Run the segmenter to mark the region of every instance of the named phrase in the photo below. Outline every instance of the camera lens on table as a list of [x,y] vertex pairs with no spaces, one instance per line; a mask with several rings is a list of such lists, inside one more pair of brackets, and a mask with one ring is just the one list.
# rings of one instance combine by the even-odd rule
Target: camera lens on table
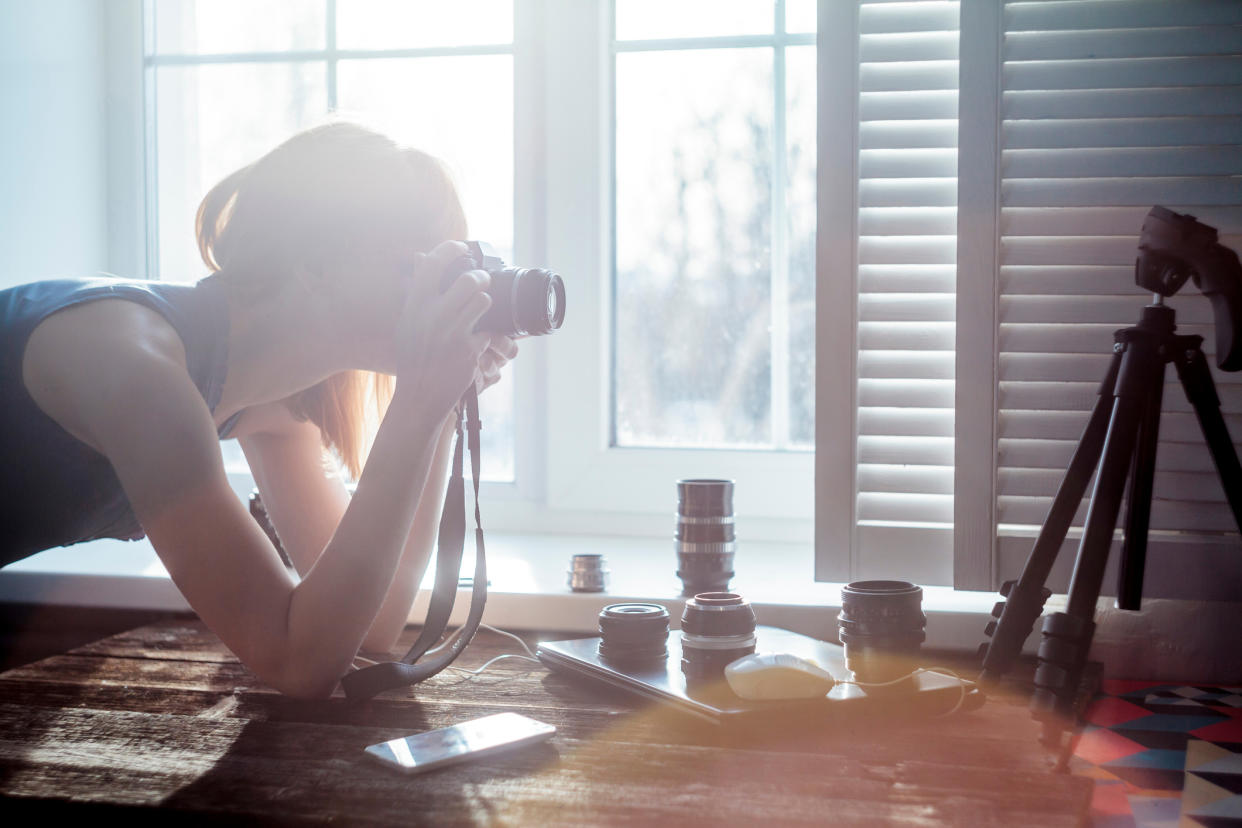
[[669,612],[664,606],[653,603],[636,603],[613,604],[605,607],[599,614],[599,629],[601,640],[598,646],[598,652],[601,660],[611,665],[624,667],[662,664],[668,658],[667,643],[669,627]]
[[687,677],[694,679],[710,678],[721,676],[726,665],[756,650],[756,619],[754,611],[748,600],[737,594],[725,592],[709,592],[696,595],[686,602],[681,621],[682,641],[682,667]]
[[880,683],[894,681],[911,673],[917,666],[918,653],[925,638],[926,617],[921,609],[922,589],[910,582],[891,580],[871,580],[850,583],[842,589],[842,606],[838,621],[840,639],[844,647],[846,666],[860,683]]
[[605,560],[602,554],[594,553],[573,554],[568,572],[568,585],[573,592],[603,592],[608,588],[609,571],[605,566]]
[[679,506],[675,542],[679,565],[677,574],[683,583],[683,595],[692,596],[701,593],[726,591],[734,574],[733,565],[736,544],[733,511],[733,481],[716,479],[687,479],[678,481]]

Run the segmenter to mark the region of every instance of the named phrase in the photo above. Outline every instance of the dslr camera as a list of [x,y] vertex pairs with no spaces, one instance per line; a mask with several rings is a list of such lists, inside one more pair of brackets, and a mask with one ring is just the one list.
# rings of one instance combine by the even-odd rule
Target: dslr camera
[[489,274],[491,281],[487,290],[493,303],[476,325],[475,331],[511,336],[536,336],[549,334],[561,327],[565,313],[565,288],[562,278],[555,272],[545,269],[507,266],[487,243],[467,240],[468,253],[456,259],[447,267],[442,279],[441,290],[446,289],[461,273],[472,270],[483,270]]
[[1200,222],[1193,216],[1174,212],[1161,206],[1152,206],[1142,226],[1135,275],[1138,286],[1166,297],[1173,295],[1192,277],[1196,286],[1212,303],[1215,318],[1216,358],[1219,368],[1225,371],[1242,371],[1242,344],[1235,335],[1242,313],[1242,266],[1236,253],[1219,243],[1217,229]]

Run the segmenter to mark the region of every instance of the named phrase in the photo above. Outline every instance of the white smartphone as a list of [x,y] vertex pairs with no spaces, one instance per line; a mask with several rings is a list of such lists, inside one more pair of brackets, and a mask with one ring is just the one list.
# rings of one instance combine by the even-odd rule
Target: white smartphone
[[369,746],[365,750],[368,755],[384,764],[408,773],[420,773],[476,757],[495,753],[548,739],[556,732],[555,727],[515,713],[501,713],[464,722],[453,726],[412,735]]

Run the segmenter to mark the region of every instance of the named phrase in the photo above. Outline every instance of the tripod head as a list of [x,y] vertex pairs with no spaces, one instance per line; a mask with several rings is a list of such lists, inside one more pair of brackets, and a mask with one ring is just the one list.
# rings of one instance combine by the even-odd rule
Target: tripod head
[[1242,371],[1242,342],[1236,334],[1242,321],[1242,270],[1237,253],[1219,243],[1216,229],[1198,221],[1194,216],[1176,213],[1161,206],[1153,206],[1142,225],[1135,277],[1139,286],[1165,297],[1173,295],[1191,278],[1204,295],[1211,301],[1215,315],[1216,359],[1219,368],[1226,371]]

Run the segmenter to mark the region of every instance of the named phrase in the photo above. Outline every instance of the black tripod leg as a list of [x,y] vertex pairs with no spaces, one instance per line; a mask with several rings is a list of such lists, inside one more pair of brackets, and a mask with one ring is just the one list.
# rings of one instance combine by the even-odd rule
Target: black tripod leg
[[1052,614],[1045,618],[1032,704],[1033,711],[1047,722],[1050,732],[1057,732],[1059,725],[1072,720],[1081,677],[1094,631],[1094,615],[1141,419],[1155,383],[1162,381],[1164,364],[1151,337],[1137,336],[1130,340],[1123,356],[1116,384],[1115,398],[1099,471],[1091,499],[1070,585],[1067,612]]
[[980,681],[993,681],[1008,672],[1041,613],[1048,594],[1044,586],[1100,457],[1114,400],[1113,396],[1122,355],[1116,351],[1100,387],[1098,399],[1040,532],[1018,580],[1004,584],[1001,591],[1007,600],[997,604],[992,611],[998,620],[989,623],[985,632],[992,639],[987,644]]
[[1200,347],[1201,337],[1186,337],[1193,342],[1184,343],[1187,347],[1180,348],[1173,358],[1179,377],[1189,400],[1193,405],[1223,486],[1225,494],[1240,532],[1242,532],[1242,467],[1220,410],[1220,401],[1205,357]]
[[1161,410],[1163,397],[1163,370],[1161,370],[1151,388],[1140,417],[1126,503],[1125,530],[1122,543],[1118,574],[1118,591],[1117,606],[1124,610],[1140,610],[1144,578],[1145,564]]

